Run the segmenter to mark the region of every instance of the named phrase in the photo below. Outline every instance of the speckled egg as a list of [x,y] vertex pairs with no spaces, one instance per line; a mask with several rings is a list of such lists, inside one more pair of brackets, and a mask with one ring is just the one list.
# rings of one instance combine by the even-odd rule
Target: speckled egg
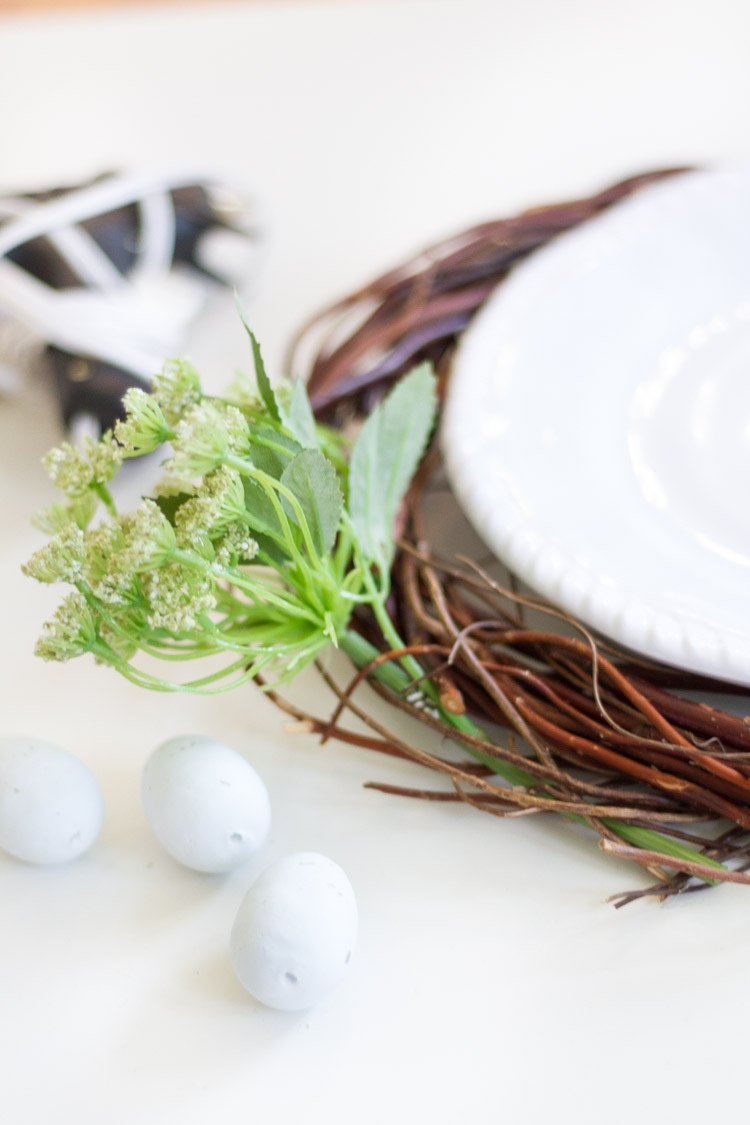
[[142,777],[142,796],[147,819],[160,844],[177,861],[197,871],[213,873],[226,872],[243,864],[261,847],[269,831],[271,812],[267,790],[259,775],[241,755],[223,743],[198,735],[185,735],[170,739],[156,749],[145,764]]
[[61,747],[42,740],[20,736],[0,737],[0,848],[19,859],[36,864],[60,864],[75,858],[87,850],[97,838],[103,821],[104,807],[102,795],[95,777],[86,765]]
[[238,979],[252,996],[271,1007],[287,1011],[304,1010],[314,1005],[338,983],[347,971],[355,947],[357,932],[357,909],[353,889],[343,870],[329,858],[313,852],[291,854],[276,862],[260,875],[247,892],[236,917],[230,939],[231,962]]

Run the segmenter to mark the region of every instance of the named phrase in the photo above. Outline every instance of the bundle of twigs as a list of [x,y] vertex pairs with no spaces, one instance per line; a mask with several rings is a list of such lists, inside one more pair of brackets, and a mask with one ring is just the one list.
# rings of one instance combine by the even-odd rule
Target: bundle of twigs
[[[332,736],[417,761],[452,778],[453,790],[408,790],[389,785],[376,786],[384,791],[435,800],[464,800],[501,817],[551,811],[589,825],[599,834],[602,850],[635,860],[655,877],[654,885],[616,898],[618,906],[648,893],[664,897],[725,881],[750,882],[750,721],[681,696],[687,690],[731,691],[729,687],[631,656],[593,637],[582,625],[546,603],[519,594],[513,581],[504,588],[474,561],[441,559],[429,539],[423,505],[440,466],[439,452],[433,448],[410,493],[399,551],[392,574],[392,612],[402,636],[439,686],[444,708],[508,728],[496,745],[459,735],[428,710],[372,682],[397,707],[472,750],[479,760],[461,764],[422,750],[389,732],[351,696],[368,669],[361,671],[345,691],[331,683],[341,702],[331,718],[313,717],[271,693],[278,703],[324,737]],[[646,184],[681,171],[676,169],[635,177],[591,198],[530,211],[513,218],[485,224],[438,245],[335,305],[302,329],[292,352],[328,328],[311,364],[308,386],[313,404],[320,418],[343,426],[365,413],[391,382],[419,360],[431,359],[444,385],[457,339],[484,301],[518,261],[553,238]],[[340,721],[346,707],[373,729],[372,737],[345,730]],[[481,760],[501,763],[509,787],[498,788],[494,773]],[[526,622],[525,606],[546,614],[543,626]],[[379,633],[364,616],[358,626],[374,643]]]

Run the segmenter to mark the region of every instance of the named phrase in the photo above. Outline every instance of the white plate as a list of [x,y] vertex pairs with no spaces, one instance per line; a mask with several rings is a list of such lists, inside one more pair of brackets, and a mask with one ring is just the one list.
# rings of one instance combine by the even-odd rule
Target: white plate
[[750,686],[750,170],[691,173],[649,188],[544,248],[512,272],[467,332],[458,353],[443,420],[443,443],[449,476],[466,513],[490,547],[528,584],[598,630],[626,646],[680,667]]

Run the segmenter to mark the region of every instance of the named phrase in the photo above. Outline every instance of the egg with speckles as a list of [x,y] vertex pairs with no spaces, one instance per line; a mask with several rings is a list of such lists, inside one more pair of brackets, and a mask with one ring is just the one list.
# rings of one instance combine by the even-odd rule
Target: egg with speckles
[[88,850],[100,833],[104,812],[104,804],[100,788],[90,769],[71,753],[52,743],[28,737],[10,736],[0,738],[0,848],[18,859],[38,865],[61,864],[76,858]]
[[347,876],[334,861],[319,853],[303,852],[287,856],[268,867],[250,887],[241,904],[231,932],[230,947],[232,966],[241,984],[258,1000],[270,1007],[288,1011],[304,1010],[313,1006],[338,984],[348,970],[356,942],[358,922],[355,895]]
[[178,862],[197,871],[209,873],[227,872],[244,864],[263,844],[270,828],[271,810],[266,786],[253,767],[237,752],[221,742],[199,735],[182,735],[164,742],[149,757],[142,774],[142,795],[146,816],[152,830],[164,849]]

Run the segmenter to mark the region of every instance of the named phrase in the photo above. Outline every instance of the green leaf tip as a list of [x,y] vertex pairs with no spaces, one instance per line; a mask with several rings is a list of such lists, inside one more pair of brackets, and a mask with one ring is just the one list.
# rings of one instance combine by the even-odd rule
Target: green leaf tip
[[251,344],[256,379],[260,396],[271,418],[278,424],[282,423],[280,408],[264,364],[259,343],[252,330],[237,290],[235,288],[234,293],[235,303],[242,322],[249,337]]
[[303,448],[317,448],[318,442],[315,420],[305,385],[302,379],[298,377],[294,382],[291,396],[285,420],[286,427]]
[[417,367],[396,385],[384,401],[375,408],[363,425],[352,453],[349,486],[349,510],[355,532],[367,558],[385,568],[389,567],[394,551],[393,526],[401,503],[422,457],[434,424],[437,406],[436,379],[430,364],[424,363]]

